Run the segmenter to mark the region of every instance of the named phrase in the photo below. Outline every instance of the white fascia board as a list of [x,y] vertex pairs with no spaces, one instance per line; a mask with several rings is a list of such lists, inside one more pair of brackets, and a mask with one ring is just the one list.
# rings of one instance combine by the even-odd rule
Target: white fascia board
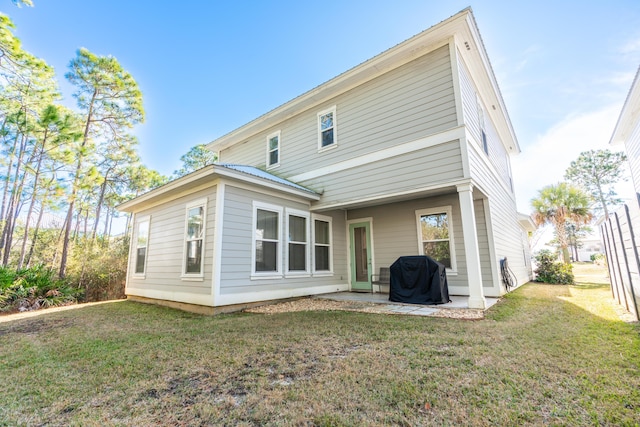
[[189,184],[213,174],[214,173],[214,169],[212,165],[200,169],[190,174],[186,175],[154,189],[133,199],[116,206],[116,209],[123,212],[135,212],[135,207],[150,201],[160,196],[179,189]]
[[[118,211],[130,212],[134,212],[141,209],[135,209],[141,207],[145,208],[157,204],[157,200],[165,201],[164,197],[173,192],[181,195],[214,185],[218,182],[214,178],[218,177],[231,179],[274,190],[278,192],[289,194],[306,200],[315,201],[320,200],[321,195],[309,191],[305,191],[272,181],[215,165],[210,165],[183,177],[179,178],[127,202],[117,206]],[[210,177],[210,182],[192,187],[188,186],[200,180],[206,181]],[[180,191],[182,188],[185,192]]]
[[[467,24],[464,30],[455,38],[461,55],[465,60],[484,100],[488,104],[486,113],[490,115],[504,145],[508,153],[519,154],[521,150],[500,90],[490,60],[472,13],[466,16]],[[469,50],[466,46],[465,42],[469,43]]]
[[209,150],[217,152],[242,141],[264,130],[300,113],[316,106],[405,64],[449,43],[453,35],[464,30],[469,24],[468,16],[471,15],[471,8],[466,8],[457,14],[427,29],[415,36],[391,48],[305,93],[263,115],[241,127],[211,142],[206,146]]
[[257,185],[285,193],[291,194],[298,197],[313,201],[317,201],[320,200],[321,195],[319,194],[301,190],[282,184],[248,174],[229,169],[216,167],[215,171],[218,176],[239,180],[243,182]]
[[609,144],[614,145],[624,143],[628,140],[631,134],[640,121],[640,67],[636,74],[624,104],[612,135]]

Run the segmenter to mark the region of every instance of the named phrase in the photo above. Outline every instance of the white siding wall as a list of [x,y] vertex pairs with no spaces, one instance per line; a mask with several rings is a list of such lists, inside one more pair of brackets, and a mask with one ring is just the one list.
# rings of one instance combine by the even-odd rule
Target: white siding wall
[[635,128],[630,137],[625,143],[625,148],[631,172],[634,187],[636,194],[640,194],[640,123],[638,123]]
[[[253,200],[287,208],[291,208],[305,211],[309,211],[309,206],[289,200],[266,195],[245,189],[227,185],[225,190],[224,231],[222,243],[221,282],[220,295],[263,293],[278,290],[296,290],[296,297],[305,293],[300,291],[306,288],[316,286],[331,286],[336,285],[333,291],[339,290],[337,285],[346,284],[346,247],[344,212],[336,211],[321,214],[333,218],[333,267],[334,272],[333,276],[309,277],[285,277],[255,280],[251,280],[252,263],[253,215]],[[284,260],[284,240],[280,246],[282,259]],[[261,298],[256,300],[266,299],[263,294]]]
[[477,91],[474,84],[464,63],[458,54],[460,77],[460,83],[463,101],[464,121],[472,139],[468,141],[468,150],[470,170],[470,177],[477,183],[485,193],[489,201],[489,214],[493,236],[498,272],[500,260],[506,257],[510,266],[517,278],[518,284],[526,283],[530,278],[531,270],[528,249],[525,245],[522,236],[522,229],[519,224],[515,199],[510,173],[509,157],[490,119],[487,107],[483,103],[485,129],[489,151],[488,156],[483,149],[478,117],[478,104]]
[[470,76],[468,69],[458,53],[461,92],[463,100],[463,110],[464,122],[468,129],[474,140],[469,142],[478,146],[482,152],[483,146],[481,132],[479,121],[478,104],[479,102],[483,111],[484,123],[484,128],[487,141],[488,157],[491,163],[496,170],[500,179],[513,191],[509,156],[497,133],[489,114],[489,108],[477,95],[478,92]]
[[[173,301],[194,302],[198,299],[198,295],[212,295],[213,246],[215,225],[216,193],[216,187],[211,187],[179,198],[136,214],[134,224],[129,261],[129,273],[127,287],[127,294],[154,298],[153,292],[174,293]],[[203,268],[204,272],[203,280],[195,281],[182,279],[182,275],[185,240],[186,207],[189,203],[203,198],[207,198]],[[146,273],[144,278],[135,275],[136,251],[136,235],[138,219],[150,216],[149,239],[148,243]],[[187,301],[179,295],[190,294],[195,295]],[[211,298],[202,297],[202,303],[211,302]]]
[[[310,110],[303,111],[275,127],[222,151],[220,161],[265,167],[266,151],[266,135],[281,129],[281,165],[272,171],[285,178],[400,144],[420,139],[424,137],[457,126],[457,120],[448,45],[428,54],[349,91]],[[336,120],[337,124],[337,148],[317,153],[317,113],[333,105],[337,106]]]

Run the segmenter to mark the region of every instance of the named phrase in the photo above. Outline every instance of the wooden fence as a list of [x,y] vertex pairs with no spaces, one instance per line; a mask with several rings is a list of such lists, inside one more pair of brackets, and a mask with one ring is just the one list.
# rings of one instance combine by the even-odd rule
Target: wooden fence
[[634,315],[636,319],[640,320],[638,308],[640,304],[640,261],[638,244],[640,244],[640,209],[636,206],[630,207],[626,205],[613,214],[601,224],[600,229],[603,240],[611,282],[613,298],[628,311]]

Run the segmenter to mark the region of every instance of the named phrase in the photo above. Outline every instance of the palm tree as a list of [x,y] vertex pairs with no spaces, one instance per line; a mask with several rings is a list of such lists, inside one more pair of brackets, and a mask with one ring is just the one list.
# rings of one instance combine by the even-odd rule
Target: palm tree
[[587,224],[594,217],[589,210],[590,199],[588,195],[578,188],[562,181],[556,185],[550,185],[539,190],[538,197],[531,200],[531,205],[534,211],[532,215],[535,223],[539,226],[545,224],[552,224],[555,229],[558,242],[562,250],[564,263],[570,263],[570,257],[568,247],[569,243],[566,231],[566,224],[568,220],[576,224]]

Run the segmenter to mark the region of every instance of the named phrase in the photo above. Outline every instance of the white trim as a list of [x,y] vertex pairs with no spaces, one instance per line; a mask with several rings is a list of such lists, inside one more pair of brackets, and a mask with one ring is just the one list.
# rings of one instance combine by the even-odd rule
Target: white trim
[[[333,217],[316,214],[311,214],[311,242],[312,246],[311,253],[311,269],[313,277],[325,277],[334,275],[333,264],[333,248],[334,244],[333,240]],[[315,225],[315,220],[328,223],[329,229],[329,270],[316,270],[315,248],[316,244]],[[326,244],[320,244],[324,246]]]
[[[268,170],[276,168],[280,166],[281,156],[281,130],[277,130],[279,131],[273,132],[266,137],[266,169]],[[270,164],[270,155],[273,150],[270,149],[270,140],[275,137],[277,138],[277,146],[276,150],[278,154],[278,158],[276,163]]]
[[[207,208],[208,197],[203,198],[198,198],[185,204],[185,222],[183,238],[183,248],[182,261],[181,280],[186,281],[204,281],[204,258],[206,242],[206,235],[207,217],[208,213]],[[189,209],[202,207],[203,211],[202,238],[193,240],[202,240],[202,245],[200,257],[201,257],[200,264],[202,270],[198,273],[190,273],[186,272],[186,266],[187,246],[188,242],[187,238],[188,234]]]
[[283,194],[288,194],[309,200],[318,201],[322,195],[285,184],[230,169],[217,165],[209,165],[193,173],[177,179],[117,206],[118,211],[131,212],[138,212],[182,197],[213,186],[218,182],[218,178],[228,178],[238,182],[242,182],[257,185],[269,191],[273,190]]
[[454,36],[449,38],[449,51],[453,83],[453,90],[456,107],[457,123],[459,127],[464,124],[464,105],[460,80],[460,76],[458,62],[458,52],[456,40],[457,37],[454,33]]
[[486,302],[484,296],[483,282],[481,274],[481,266],[474,204],[473,197],[473,185],[469,184],[461,185],[457,188],[460,206],[460,210],[462,222],[462,231],[464,244],[465,262],[469,291],[468,308],[486,309]]
[[212,290],[213,298],[212,305],[215,305],[220,295],[221,281],[223,233],[224,229],[224,204],[226,188],[226,184],[221,182],[218,185],[216,189],[216,203],[214,215],[215,227],[214,237],[213,258]]
[[[132,244],[134,252],[134,263],[133,278],[138,279],[145,279],[147,271],[147,265],[149,257],[149,247],[151,219],[151,215],[147,215],[136,218],[136,222],[134,224],[134,231],[135,239],[132,239],[132,243],[135,242],[135,244]],[[145,223],[143,222],[147,222],[147,230],[145,252],[145,257],[144,261],[143,270],[141,273],[137,273],[138,249],[139,230],[140,224]]]
[[278,299],[283,299],[327,293],[349,291],[349,284],[335,284],[333,285],[323,285],[307,287],[287,289],[282,289],[262,291],[254,291],[231,294],[222,294],[217,302],[216,306],[230,305],[237,304],[256,302]]
[[[282,254],[283,250],[282,245],[283,240],[282,236],[283,230],[283,223],[284,207],[253,200],[252,205],[252,232],[251,236],[252,240],[251,267],[251,280],[267,279],[271,278],[275,279],[282,278]],[[257,210],[263,210],[278,213],[278,219],[277,245],[276,256],[276,271],[272,271],[260,272],[256,271],[256,242],[257,238],[256,234],[257,218]]]
[[303,204],[310,206],[310,203],[308,199],[303,199],[284,193],[280,193],[276,191],[271,191],[267,189],[255,188],[257,187],[238,181],[228,182],[227,181],[226,186],[249,191],[274,198],[277,198],[298,203]]
[[357,156],[351,159],[339,162],[307,172],[297,175],[286,178],[293,182],[301,182],[342,171],[354,168],[408,153],[461,139],[466,136],[465,130],[465,126],[459,126],[452,129],[431,135],[430,136],[370,153]]
[[448,269],[447,274],[452,274],[454,275],[458,273],[456,256],[456,252],[453,222],[452,208],[451,204],[446,206],[415,210],[416,224],[417,229],[418,251],[418,255],[429,255],[424,253],[421,225],[420,221],[422,216],[445,213],[447,215],[448,223],[449,239],[433,240],[436,241],[448,241],[451,260],[451,268]]
[[336,209],[341,209],[345,207],[357,206],[361,204],[368,204],[372,202],[376,202],[381,200],[387,203],[392,202],[394,198],[403,198],[414,195],[422,195],[425,197],[431,197],[427,194],[422,194],[445,188],[451,188],[453,190],[457,185],[469,183],[471,179],[467,178],[452,181],[447,180],[437,184],[426,186],[398,192],[381,194],[370,196],[360,199],[351,200],[344,202],[339,202],[325,205],[321,204],[316,204],[312,207],[312,211]]
[[[310,277],[311,268],[310,263],[311,259],[310,255],[311,235],[310,228],[311,216],[309,212],[286,207],[285,210],[285,227],[284,232],[286,237],[286,241],[284,249],[285,253],[284,258],[286,266],[285,271],[285,278],[294,277]],[[289,224],[290,216],[297,216],[305,219],[305,270],[296,270],[294,271],[290,270],[289,259],[289,246],[291,243],[296,244],[300,244],[303,242],[291,241],[291,236],[289,230]]]
[[197,294],[185,292],[180,292],[166,291],[155,289],[143,288],[145,289],[132,287],[133,288],[127,288],[126,295],[143,297],[155,299],[193,304],[207,306],[213,306],[210,294]]
[[498,290],[498,294],[502,294],[501,285],[502,281],[500,279],[499,264],[496,253],[495,247],[495,243],[492,220],[490,209],[489,198],[483,198],[484,219],[486,226],[489,250],[489,254],[493,284],[492,288]]
[[[333,106],[317,113],[317,124],[318,146],[318,152],[322,152],[338,147],[337,121],[337,106],[333,104]],[[322,124],[321,120],[322,116],[327,116],[325,115],[332,114],[332,125],[333,143],[329,145],[325,146],[322,145]]]
[[[125,294],[126,294],[130,284],[130,280],[131,266],[133,257],[132,252],[133,254],[133,245],[130,244],[129,246],[127,262],[127,268],[125,282]],[[130,224],[135,224],[136,217],[136,213],[131,213]],[[129,235],[130,242],[133,241],[134,228],[132,225],[130,230]],[[125,234],[126,232],[128,230],[125,230]]]
[[364,218],[354,219],[346,221],[346,228],[347,250],[347,271],[348,281],[350,289],[352,284],[351,269],[352,250],[351,246],[350,225],[356,223],[369,223],[369,228],[371,252],[371,261],[370,265],[372,271],[370,272],[371,276],[375,271],[375,260],[373,222],[373,217],[366,217]]

